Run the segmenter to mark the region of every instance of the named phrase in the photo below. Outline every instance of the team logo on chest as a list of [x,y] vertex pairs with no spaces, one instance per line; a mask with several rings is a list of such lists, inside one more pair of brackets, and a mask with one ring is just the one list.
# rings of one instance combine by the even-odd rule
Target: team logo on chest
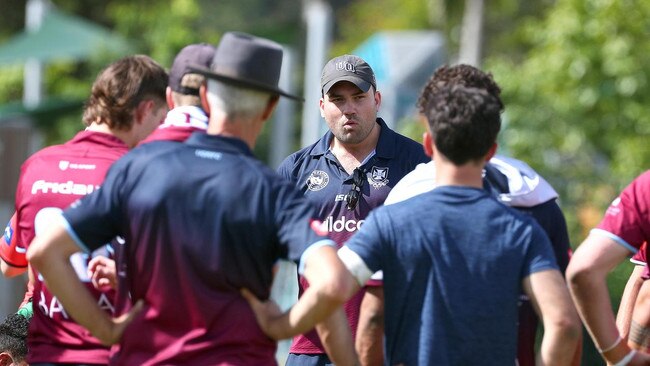
[[373,166],[371,172],[369,181],[372,186],[377,189],[387,185],[389,181],[388,178],[388,174],[389,168],[385,167],[379,167]]
[[329,182],[329,177],[327,173],[323,171],[318,170],[314,170],[309,176],[306,181],[307,187],[310,191],[318,191],[326,187]]

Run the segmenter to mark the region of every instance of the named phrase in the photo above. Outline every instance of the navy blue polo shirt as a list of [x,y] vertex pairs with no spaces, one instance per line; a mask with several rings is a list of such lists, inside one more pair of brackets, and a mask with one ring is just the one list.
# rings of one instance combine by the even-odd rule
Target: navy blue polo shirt
[[315,143],[292,154],[284,160],[278,169],[278,173],[290,181],[310,200],[318,206],[318,217],[326,223],[331,238],[341,245],[362,225],[365,218],[371,210],[381,205],[393,186],[405,175],[413,170],[417,164],[430,161],[429,157],[425,155],[422,145],[390,129],[382,119],[378,117],[377,122],[382,128],[374,154],[361,165],[365,177],[361,190],[361,195],[357,205],[352,211],[346,207],[346,197],[352,188],[353,176],[346,172],[329,148],[334,135],[329,131]]
[[[378,117],[377,122],[381,128],[375,152],[360,165],[364,177],[359,200],[354,209],[347,209],[346,197],[353,186],[353,176],[346,172],[329,148],[334,135],[329,131],[317,142],[294,153],[285,159],[278,169],[279,173],[294,184],[307,198],[318,206],[318,217],[325,225],[331,239],[341,246],[361,227],[371,210],[382,205],[393,186],[417,165],[431,160],[424,152],[422,145],[390,129],[382,119]],[[291,353],[325,353],[317,333],[313,331],[296,337],[290,349]],[[364,294],[362,290],[344,306],[354,334],[357,327],[360,303]],[[301,277],[299,291],[301,294],[309,284]],[[381,284],[371,281],[370,285]]]
[[278,259],[298,260],[309,246],[334,245],[329,239],[316,233],[315,209],[294,187],[253,157],[249,148],[241,140],[195,133],[183,144],[153,144],[136,149],[114,164],[100,190],[75,204],[64,213],[71,234],[84,249],[91,250],[118,235],[125,239],[122,261],[126,262],[127,282],[133,300],[145,299],[145,312],[133,321],[122,338],[118,355],[111,361],[116,364],[141,364],[145,361],[166,364],[213,364],[218,363],[275,364],[275,342],[262,333],[248,304],[239,294],[240,288],[247,287],[262,299],[268,299],[273,278],[272,268]]

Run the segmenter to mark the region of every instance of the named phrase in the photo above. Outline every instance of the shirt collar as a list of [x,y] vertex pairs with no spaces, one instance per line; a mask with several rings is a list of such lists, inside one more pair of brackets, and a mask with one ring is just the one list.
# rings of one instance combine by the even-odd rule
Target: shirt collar
[[241,154],[252,157],[253,153],[246,143],[240,139],[227,137],[216,135],[210,135],[203,132],[195,132],[186,140],[185,144],[195,147],[205,148],[222,152],[236,154]]
[[[395,148],[397,148],[395,140],[396,133],[388,127],[382,118],[377,118],[376,122],[380,125],[381,129],[380,134],[375,151],[375,156],[389,159],[394,156]],[[310,153],[313,156],[325,155],[329,149],[331,141],[334,137],[331,131],[328,131],[324,136],[319,139]]]
[[89,130],[85,130],[78,133],[68,142],[74,144],[81,142],[87,141],[103,145],[109,147],[119,148],[123,148],[128,149],[128,146],[121,140],[115,136],[107,133]]

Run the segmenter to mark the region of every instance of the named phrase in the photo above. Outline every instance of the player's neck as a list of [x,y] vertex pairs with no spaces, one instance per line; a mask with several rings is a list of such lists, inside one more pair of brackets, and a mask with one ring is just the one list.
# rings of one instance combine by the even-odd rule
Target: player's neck
[[212,112],[210,116],[210,120],[207,131],[208,135],[216,135],[239,139],[245,142],[249,147],[252,150],[261,131],[264,122],[260,118],[247,120],[238,120],[228,119],[224,113],[216,113]]
[[437,157],[434,160],[434,164],[436,168],[436,179],[435,177],[436,186],[464,186],[476,188],[482,188],[483,186],[482,178],[483,164],[479,164],[475,162],[469,162],[463,165],[456,165],[445,158]]

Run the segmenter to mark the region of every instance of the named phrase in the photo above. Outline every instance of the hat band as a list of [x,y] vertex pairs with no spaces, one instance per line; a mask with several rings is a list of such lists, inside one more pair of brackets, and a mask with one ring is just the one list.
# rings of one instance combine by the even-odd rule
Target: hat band
[[174,90],[177,92],[182,94],[187,95],[199,96],[199,90],[198,88],[194,88],[183,86],[178,87],[180,88],[176,88],[179,90]]

